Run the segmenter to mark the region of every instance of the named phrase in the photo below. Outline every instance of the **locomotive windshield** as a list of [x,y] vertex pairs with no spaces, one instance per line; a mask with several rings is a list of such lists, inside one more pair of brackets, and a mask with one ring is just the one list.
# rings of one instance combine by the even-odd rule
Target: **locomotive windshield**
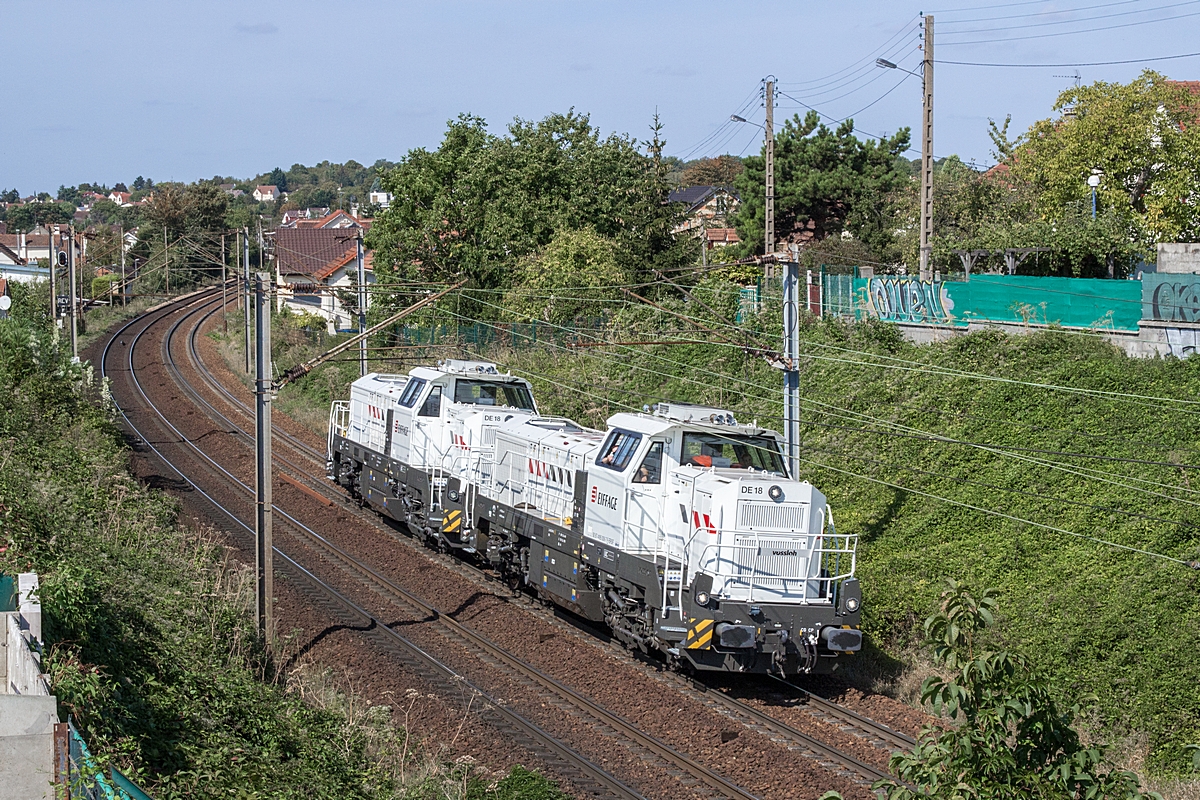
[[458,403],[491,406],[503,406],[526,410],[535,410],[531,393],[525,385],[516,383],[505,383],[493,381],[458,379],[455,387],[454,402]]
[[786,476],[784,465],[775,440],[768,437],[692,432],[686,432],[683,437],[681,465],[742,469],[751,468]]

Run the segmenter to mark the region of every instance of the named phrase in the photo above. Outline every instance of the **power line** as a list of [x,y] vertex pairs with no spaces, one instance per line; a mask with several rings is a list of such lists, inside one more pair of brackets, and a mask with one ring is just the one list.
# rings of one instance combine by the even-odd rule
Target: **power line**
[[899,30],[894,33],[880,46],[866,56],[839,70],[821,77],[799,82],[784,84],[793,87],[806,87],[816,84],[820,84],[829,79],[854,69],[865,62],[872,63],[875,56],[889,47],[894,39],[903,34],[908,30],[913,18],[910,17]]
[[[1110,14],[1090,16],[1084,20],[1074,19],[1038,22],[1021,25],[1009,25],[1002,27],[997,27],[951,31],[947,31],[947,35],[958,35],[970,33],[978,33],[999,32],[1013,30],[1071,24],[1079,22],[1091,22],[1097,20],[1146,13],[1195,4],[1199,0],[1185,0],[1177,3],[1130,11],[1118,12]],[[962,21],[961,24],[969,21]]]
[[[927,431],[836,406],[809,398],[802,398],[801,402],[811,407],[816,407],[822,413],[864,420],[888,429],[937,437],[949,444],[958,444],[1012,459],[1091,479],[1170,500],[1195,505],[1200,505],[1194,501],[1114,480],[1105,472],[1022,455],[996,446],[956,440]],[[747,380],[684,363],[652,353],[646,353],[653,359],[725,381],[744,385],[762,392],[770,392],[773,388],[760,385]],[[1150,486],[1193,494],[1200,494],[1200,490],[1187,489],[1131,476],[1120,475],[1119,477]],[[705,387],[709,386],[702,381],[681,376],[676,379]],[[545,323],[549,327],[569,330],[553,323]],[[500,306],[478,301],[502,310]],[[631,366],[626,362],[620,362],[625,367]]]
[[1200,56],[1200,52],[1166,56],[1121,60],[1096,62],[1050,63],[1031,64],[1027,63],[997,63],[952,61],[940,59],[935,59],[935,63],[941,63],[954,65],[1005,68],[1057,68],[1072,67],[1117,65],[1152,62],[1196,57]]
[[1044,4],[1048,0],[1022,0],[1021,2],[992,4],[956,9],[943,9],[930,11],[929,14],[946,14],[965,13],[975,11],[997,8],[1009,8],[1023,6]]
[[810,459],[801,458],[801,460],[819,467],[896,489],[1012,521],[1067,535],[1111,547],[1162,559],[1182,565],[1191,567],[1195,563],[1147,550],[1087,535],[984,508],[960,501],[864,475]]
[[1192,12],[1192,13],[1128,23],[1052,33],[992,39],[985,39],[940,43],[940,46],[961,46],[975,44],[987,44],[1023,40],[1039,39],[1085,33],[1128,28],[1142,25],[1200,16],[1200,12]]
[[971,22],[990,21],[995,20],[1028,18],[1042,16],[1060,15],[1101,8],[1131,4],[1142,0],[1118,0],[1118,2],[1112,2],[1095,5],[1041,12],[1022,14],[972,18],[959,20],[943,20],[941,24],[946,25],[966,24]]
[[[1086,540],[1109,547],[1150,556],[1186,566],[1193,566],[1194,562],[1190,562],[1148,550],[1079,533],[1055,526],[1024,519],[1016,516],[978,506],[858,473],[821,462],[801,457],[799,459],[815,466],[900,490],[993,516]],[[572,390],[602,401],[607,405],[615,405],[635,410],[633,406],[588,392],[581,392],[577,387]],[[566,389],[567,387],[550,378],[524,370],[535,377]],[[483,358],[482,354],[468,350],[474,357]],[[462,316],[452,312],[448,312],[457,317]]]

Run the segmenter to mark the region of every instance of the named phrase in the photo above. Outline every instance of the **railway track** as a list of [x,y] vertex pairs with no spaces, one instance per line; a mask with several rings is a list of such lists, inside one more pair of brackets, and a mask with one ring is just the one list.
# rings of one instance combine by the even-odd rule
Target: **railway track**
[[[757,707],[718,691],[711,691],[703,684],[663,670],[639,655],[632,655],[618,645],[608,642],[609,652],[628,663],[634,663],[653,679],[666,683],[685,695],[747,729],[764,735],[790,751],[815,761],[828,770],[862,786],[893,778],[886,770],[867,762],[794,727]],[[823,724],[830,725],[885,752],[911,748],[916,740],[787,681],[778,681],[798,697],[810,715]],[[196,400],[207,408],[209,415],[252,444],[253,409],[216,378],[200,356],[196,343],[205,321],[220,310],[214,307],[189,331],[187,349],[192,368],[202,375],[209,390],[235,409],[245,419],[244,427],[197,394]],[[323,475],[326,454],[276,426],[275,437],[298,455],[299,460],[275,450],[277,460],[289,465],[314,492],[339,503],[345,501],[344,495],[331,487],[326,480],[312,477],[313,470]],[[590,626],[577,625],[529,598],[516,594],[521,606],[556,624],[584,637],[594,647],[598,643]],[[444,554],[436,554],[405,536],[397,540],[476,582],[491,579],[484,571],[462,565],[461,560]],[[359,518],[377,528],[393,533],[376,515],[356,509]],[[417,597],[413,599],[425,614],[431,611]],[[486,587],[491,591],[497,585],[493,582]]]
[[[589,720],[601,736],[625,738],[634,754],[644,760],[657,759],[680,783],[698,791],[698,796],[747,799],[755,796],[516,657],[501,647],[411,594],[340,548],[276,505],[277,518],[287,534],[303,540],[304,547],[321,559],[334,564],[398,608],[428,617],[447,634],[481,655],[490,665],[503,669],[524,684],[552,697],[555,706],[582,720]],[[368,632],[406,665],[427,677],[435,687],[456,695],[466,687],[484,700],[484,718],[544,761],[550,768],[593,796],[642,797],[639,793],[489,693],[392,628],[306,567],[292,554],[277,546],[275,550],[282,567],[322,608],[343,623]],[[252,538],[254,532],[241,515],[208,493],[171,458],[121,409],[129,427],[153,453],[241,531]],[[209,475],[220,475],[227,485],[253,498],[253,489],[202,451],[155,408],[159,429],[187,447]],[[111,346],[123,334],[129,335],[127,377],[148,408],[155,406],[133,370],[133,353],[138,342],[154,323],[142,325],[134,334],[129,332],[140,323],[136,320],[121,328],[104,349],[101,373],[107,376]],[[171,339],[186,319],[207,304],[203,296],[183,307],[194,309],[173,323],[163,341],[163,364],[175,370],[170,354]],[[181,379],[176,383],[184,393],[216,411]]]
[[[552,697],[556,707],[580,719],[595,719],[599,734],[624,737],[630,750],[643,760],[659,759],[682,784],[709,792],[708,796],[749,797],[749,793],[614,715],[578,692],[528,664],[466,626],[462,625],[331,543],[279,510],[278,518],[286,521],[314,557],[339,564],[340,569],[398,608],[435,620],[444,636],[479,654],[490,665],[503,669],[527,687]],[[614,644],[605,644],[527,597],[509,595],[521,607],[628,662],[637,662],[643,671],[718,714],[862,786],[889,776],[886,772],[787,724],[754,706],[634,658]],[[202,296],[186,304],[187,312],[172,324],[162,343],[162,361],[179,388],[216,423],[252,447],[252,409],[216,378],[200,356],[196,341],[206,321],[219,311],[219,302]],[[313,471],[323,476],[325,454],[276,425],[276,464],[287,466],[298,477],[289,480],[314,497],[333,503],[399,542],[493,592],[497,586],[487,574],[453,558],[433,552],[394,531],[373,514],[348,506],[344,497]],[[595,796],[639,796],[616,778],[596,768],[570,748],[478,687],[474,687],[486,701],[488,721],[537,754],[550,768]],[[330,614],[367,630],[414,671],[430,674],[461,688],[465,678],[390,628],[277,548],[283,558],[282,567]],[[910,746],[913,740],[792,684],[788,684],[815,718],[884,750]],[[172,356],[172,343],[187,319],[194,322],[186,333],[187,359],[217,403],[210,402],[183,374]],[[224,473],[224,481],[239,483],[242,492],[252,496],[251,488],[208,458],[207,472]],[[103,358],[106,365],[112,343],[139,323],[136,319],[112,336]],[[249,528],[232,512],[213,500],[212,505],[249,533]],[[239,424],[216,405],[229,405],[244,421]],[[160,418],[181,441],[184,436],[160,414]],[[161,452],[159,456],[182,476],[181,472]],[[133,348],[128,347],[131,378]],[[188,442],[200,459],[201,449]],[[137,334],[139,338],[151,325],[147,324]]]

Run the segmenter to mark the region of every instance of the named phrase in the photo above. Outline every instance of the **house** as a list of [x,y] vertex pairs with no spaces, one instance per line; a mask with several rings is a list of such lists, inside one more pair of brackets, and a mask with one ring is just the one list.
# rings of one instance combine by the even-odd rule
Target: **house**
[[280,195],[279,189],[274,185],[261,185],[256,187],[253,193],[254,199],[259,202],[273,202],[279,199]]
[[131,194],[128,192],[122,192],[113,190],[108,196],[108,199],[120,206],[125,207],[129,207],[132,205],[131,198]]
[[[48,229],[40,225],[27,233],[0,234],[0,268],[8,279],[27,281],[38,279],[48,279],[49,273],[46,265],[50,263],[52,248],[55,253],[67,250],[71,240],[64,226],[55,225]],[[83,254],[80,244],[81,234],[77,234],[74,249],[75,262],[80,264]]]
[[735,228],[705,228],[705,239],[708,250],[711,251],[716,248],[721,247],[740,242],[740,239]]
[[732,188],[720,186],[694,186],[672,191],[669,196],[669,202],[686,204],[685,219],[673,230],[675,234],[693,232],[697,235],[701,229],[712,227],[717,228],[728,227],[729,218],[735,213],[740,203],[740,198]]
[[303,210],[292,210],[285,212],[280,228],[313,228],[317,229],[358,227],[363,228],[370,228],[370,223],[359,219],[351,213],[340,209],[335,210],[311,208]]
[[[278,228],[274,234],[274,259],[280,311],[285,308],[300,313],[316,314],[325,318],[332,330],[346,330],[356,327],[356,314],[344,305],[336,294],[337,290],[353,291],[357,278],[357,255],[358,239],[362,226],[357,224],[341,227],[310,227]],[[365,252],[364,257],[366,284],[373,284],[373,252]]]
[[384,209],[388,208],[392,199],[392,194],[388,192],[373,190],[369,193],[368,203],[377,205]]

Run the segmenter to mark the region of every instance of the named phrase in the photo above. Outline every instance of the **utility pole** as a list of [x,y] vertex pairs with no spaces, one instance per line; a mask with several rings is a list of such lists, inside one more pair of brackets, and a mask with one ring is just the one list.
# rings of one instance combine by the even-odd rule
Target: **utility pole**
[[228,334],[227,305],[227,276],[226,272],[227,262],[226,260],[225,233],[221,234],[221,251],[222,273],[221,286],[222,284],[222,303],[221,310],[223,325],[223,333]]
[[164,224],[164,258],[165,278],[166,294],[168,298],[170,297],[169,268],[169,246],[167,238],[167,229]]
[[[367,296],[365,280],[365,270],[363,244],[362,229],[359,228],[356,240],[357,260],[358,304],[358,331],[361,335],[366,329],[366,308]],[[367,342],[365,336],[359,344],[360,377],[367,375]]]
[[256,332],[256,567],[257,579],[256,604],[259,633],[266,645],[271,646],[274,631],[273,620],[273,579],[271,402],[274,389],[271,371],[270,291],[270,275],[265,272],[258,272],[255,288]]
[[[235,271],[235,279],[237,282],[237,287],[235,293],[237,297],[237,310],[242,311],[243,292],[241,285],[242,280],[241,269]],[[235,264],[239,262],[240,254],[242,251],[242,234],[240,230],[235,232]]]
[[926,14],[923,50],[923,103],[922,148],[920,235],[920,281],[928,281],[932,279],[930,262],[931,256],[933,185],[933,93],[934,67],[934,17]]
[[54,242],[54,234],[59,231],[56,225],[55,228],[50,230],[49,239],[49,275],[51,318],[52,321],[56,321],[59,316],[57,305],[57,282],[56,277],[58,252]]
[[68,259],[68,273],[70,293],[70,335],[73,358],[78,359],[77,325],[78,305],[77,280],[74,253],[74,243],[75,239],[73,223],[69,228]]
[[786,262],[783,284],[784,427],[785,450],[790,478],[798,481],[799,469],[799,373],[798,369],[799,353],[798,335],[800,312],[800,287],[798,258]]
[[[773,128],[774,78],[767,78],[765,86],[765,197],[765,243],[764,256],[770,256],[775,250],[774,204],[775,181],[773,151]],[[768,264],[768,274],[771,268]]]
[[126,265],[125,257],[124,238],[123,223],[119,229],[119,234],[118,245],[120,258],[121,280],[122,305],[123,309],[127,304]]
[[250,265],[249,242],[249,231],[247,225],[243,232],[243,254],[244,258],[243,281],[243,287],[245,294],[243,309],[245,365],[245,373],[249,375],[251,367],[250,318]]

